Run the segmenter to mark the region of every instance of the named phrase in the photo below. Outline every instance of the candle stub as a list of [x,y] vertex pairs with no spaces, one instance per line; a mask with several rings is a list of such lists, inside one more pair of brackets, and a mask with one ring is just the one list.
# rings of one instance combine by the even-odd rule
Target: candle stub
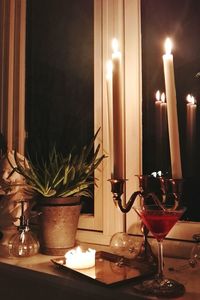
[[91,268],[95,266],[95,256],[96,250],[89,248],[88,250],[84,251],[79,247],[76,248],[71,250],[66,253],[65,256],[66,261],[65,264],[66,266],[72,269],[84,269]]

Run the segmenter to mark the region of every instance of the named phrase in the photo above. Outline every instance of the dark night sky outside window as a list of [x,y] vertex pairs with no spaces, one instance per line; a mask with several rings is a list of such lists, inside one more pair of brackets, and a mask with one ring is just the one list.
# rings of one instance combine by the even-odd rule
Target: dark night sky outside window
[[[200,176],[199,172],[200,166],[200,131],[200,79],[195,76],[200,70],[200,44],[199,40],[200,32],[200,1],[196,0],[169,0],[165,1],[155,0],[142,0],[141,4],[142,28],[142,57],[143,91],[143,174],[150,174],[151,172],[161,170],[171,176],[171,172],[169,148],[169,140],[167,139],[161,145],[156,139],[156,129],[157,121],[155,117],[155,94],[157,90],[165,91],[162,56],[164,53],[164,42],[167,36],[173,39],[174,46],[173,50],[178,111],[181,152],[183,175],[185,179],[183,198],[187,207],[187,213],[185,218],[194,221],[200,221],[200,216],[199,212],[200,204],[199,192],[200,180]],[[190,93],[193,94],[197,100],[196,138],[194,150],[192,158],[188,159],[186,129],[186,95]]]
[[49,148],[54,145],[65,153],[71,151],[74,146],[78,148],[88,143],[94,134],[93,130],[94,126],[94,72],[93,68],[94,52],[93,30],[94,26],[94,17],[93,15],[94,5],[92,0],[58,0],[27,0],[27,7],[26,79],[26,129],[28,136],[26,143],[26,149],[33,156],[36,152],[45,157]]

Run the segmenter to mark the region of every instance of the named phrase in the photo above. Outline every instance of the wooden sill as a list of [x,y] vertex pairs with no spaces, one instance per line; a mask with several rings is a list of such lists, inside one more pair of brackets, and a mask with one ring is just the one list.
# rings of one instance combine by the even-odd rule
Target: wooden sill
[[[2,299],[10,300],[12,299],[31,300],[35,299],[40,300],[46,299],[50,300],[71,299],[93,299],[91,300],[100,299],[124,299],[128,300],[147,299],[135,295],[131,290],[132,283],[128,283],[115,287],[108,287],[100,285],[84,279],[72,276],[72,274],[64,272],[53,265],[51,261],[53,257],[45,255],[39,254],[38,255],[26,258],[0,258],[0,281],[1,295]],[[172,266],[175,270],[181,266],[186,264],[188,260],[175,258],[165,258],[165,273],[172,278],[178,280],[184,284],[186,288],[186,294],[181,299],[187,300],[191,299],[196,300],[200,299],[200,288],[199,283],[200,269],[195,269],[187,268],[181,271],[169,271],[168,268]],[[92,245],[85,245],[86,246],[96,248],[96,249],[105,251],[110,249],[107,247]]]

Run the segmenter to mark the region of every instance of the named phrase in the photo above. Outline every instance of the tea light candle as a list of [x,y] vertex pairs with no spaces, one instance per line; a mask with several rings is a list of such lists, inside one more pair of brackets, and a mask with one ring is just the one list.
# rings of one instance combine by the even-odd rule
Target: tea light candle
[[92,268],[94,265],[95,267],[95,256],[96,250],[89,248],[88,250],[84,251],[79,247],[76,248],[71,250],[66,253],[65,256],[66,261],[65,264],[66,266],[72,269],[83,269]]

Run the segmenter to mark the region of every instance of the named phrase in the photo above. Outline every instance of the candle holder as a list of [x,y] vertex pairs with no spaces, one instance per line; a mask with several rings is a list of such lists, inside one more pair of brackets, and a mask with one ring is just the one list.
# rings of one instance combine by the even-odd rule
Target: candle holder
[[[125,179],[109,179],[111,186],[111,191],[113,195],[113,200],[116,206],[118,206],[123,213],[128,213],[133,206],[135,201],[138,196],[140,197],[140,201],[144,201],[145,204],[156,204],[162,208],[162,203],[168,204],[171,207],[178,207],[182,193],[183,181],[182,179],[173,179],[161,176],[160,177],[156,177],[152,175],[136,175],[139,180],[139,190],[134,192],[133,193],[127,203],[123,203],[121,198],[123,194],[124,190],[124,185],[127,180]],[[149,231],[145,225],[141,222],[141,230],[143,234],[143,241],[136,259],[143,260],[147,261],[151,263],[157,263],[157,258],[154,254],[148,241],[147,236]]]

